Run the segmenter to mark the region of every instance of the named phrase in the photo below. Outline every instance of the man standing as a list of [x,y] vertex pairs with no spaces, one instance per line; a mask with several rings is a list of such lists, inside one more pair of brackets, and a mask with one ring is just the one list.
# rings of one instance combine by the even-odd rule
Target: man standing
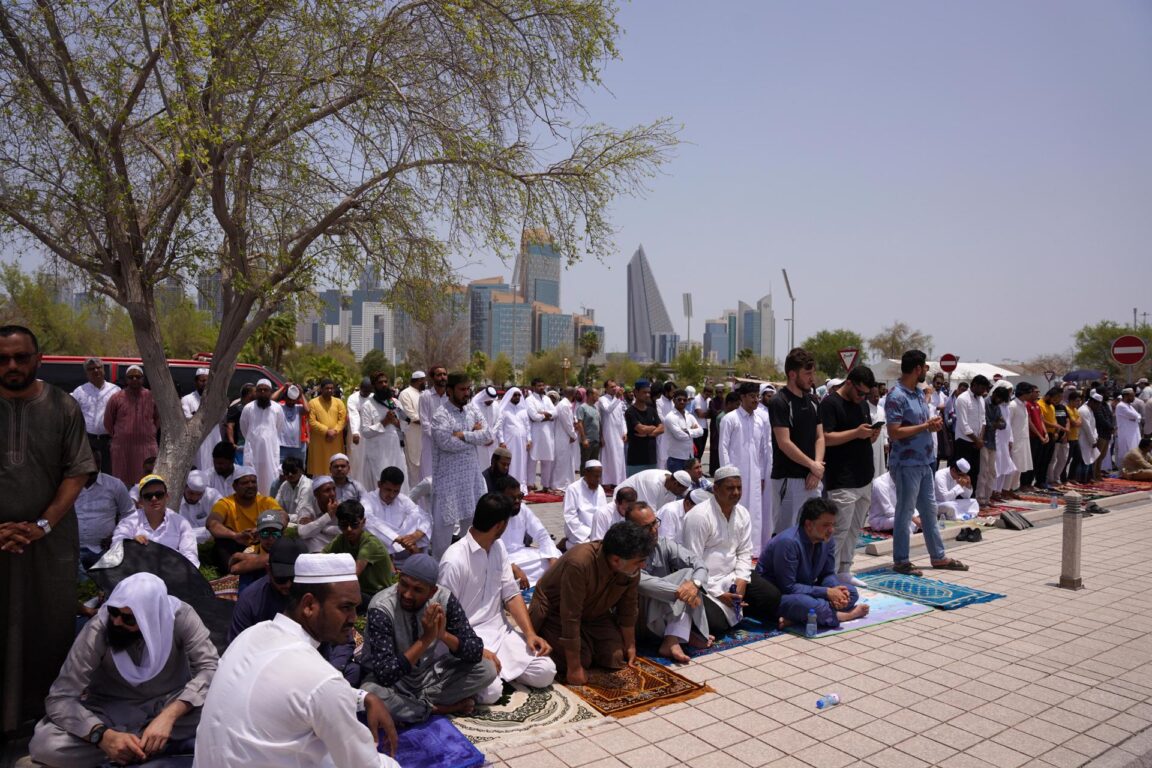
[[432,387],[421,392],[418,411],[420,427],[422,432],[421,443],[420,476],[410,477],[410,485],[414,485],[427,478],[432,477],[434,470],[434,447],[431,435],[433,417],[440,408],[448,402],[447,384],[448,376],[447,368],[437,365],[431,368]]
[[79,404],[83,413],[89,442],[94,457],[103,473],[111,473],[110,437],[104,425],[104,415],[109,399],[121,390],[118,386],[106,381],[103,361],[99,358],[91,357],[84,362],[84,370],[88,381],[73,390],[71,394]]
[[590,460],[600,460],[601,446],[601,416],[596,404],[598,400],[598,392],[593,388],[589,388],[581,398],[576,410],[576,420],[580,438],[580,453],[578,466],[582,467]]
[[565,488],[574,480],[576,465],[579,455],[579,434],[576,428],[574,409],[575,387],[564,387],[562,394],[562,398],[556,407],[554,426],[554,456],[552,476],[548,486],[554,486],[558,489]]
[[878,383],[871,388],[867,399],[869,415],[869,423],[874,424],[882,424],[878,430],[878,439],[872,442],[873,460],[873,478],[878,477],[886,472],[886,448],[888,440],[883,406],[880,400],[880,384]]
[[688,409],[696,418],[702,433],[695,438],[695,454],[697,458],[703,459],[708,438],[711,414],[710,405],[714,390],[711,384],[705,384],[701,392],[692,397],[688,405]]
[[866,366],[856,366],[849,372],[847,380],[821,400],[819,411],[827,448],[824,484],[828,500],[834,505],[835,517],[834,547],[837,560],[835,572],[845,584],[850,582],[857,540],[870,507],[872,478],[874,474],[872,446],[879,438],[879,429],[873,429],[866,401],[868,394],[875,386],[874,374]]
[[615,486],[627,477],[625,456],[626,452],[627,429],[624,416],[627,406],[625,402],[623,389],[613,380],[605,380],[604,391],[596,404],[600,415],[601,433],[601,460],[604,466],[603,482],[609,486]]
[[365,376],[360,381],[359,388],[348,397],[346,403],[348,418],[347,452],[351,466],[351,476],[363,483],[365,475],[363,468],[363,445],[361,429],[361,406],[371,396],[373,389],[372,377]]
[[[296,559],[287,608],[271,621],[261,622],[240,633],[224,654],[207,697],[198,731],[194,768],[277,768],[288,765],[333,765],[345,768],[399,768],[389,756],[377,753],[377,739],[382,730],[395,753],[397,735],[386,705],[375,695],[353,688],[316,649],[320,643],[346,644],[352,635],[360,596],[354,560],[348,555],[302,554]],[[367,729],[357,721],[357,711],[366,712]]]
[[[405,463],[405,457],[401,443],[402,428],[401,423],[401,407],[393,398],[387,375],[382,372],[372,374],[373,391],[371,396],[363,400],[360,405],[360,426],[361,442],[360,447],[362,470],[359,479],[366,488],[373,488],[379,481],[381,472],[388,467],[402,467]],[[401,489],[404,493],[409,490],[405,479]]]
[[414,484],[423,478],[421,463],[422,426],[420,416],[420,405],[421,395],[426,386],[426,374],[422,371],[414,371],[410,378],[410,385],[400,392],[398,400],[404,411],[406,425],[404,429],[405,451],[407,470],[406,476]]
[[448,402],[437,410],[431,421],[430,443],[434,449],[432,482],[435,490],[432,501],[432,521],[431,554],[437,559],[448,549],[458,524],[466,530],[478,500],[485,492],[484,482],[478,465],[475,447],[493,440],[490,427],[470,405],[471,383],[465,373],[453,373],[446,378]]
[[[448,548],[440,562],[438,584],[450,591],[463,608],[469,623],[484,643],[484,656],[497,665],[498,675],[476,698],[480,704],[493,704],[501,697],[504,681],[517,681],[534,688],[543,688],[552,684],[556,674],[555,664],[549,657],[552,647],[535,633],[501,538],[508,526],[509,519],[519,513],[519,507],[503,494],[487,493],[478,501],[470,528],[464,536]],[[516,632],[505,617],[506,611],[523,634]]]
[[778,534],[796,525],[800,506],[808,499],[820,496],[824,470],[824,434],[817,410],[817,403],[811,394],[816,360],[803,348],[795,348],[789,352],[785,360],[786,385],[770,400],[769,411],[773,437],[771,474],[772,480],[773,532]]
[[[200,409],[202,401],[202,397],[207,385],[210,371],[207,367],[196,368],[194,375],[194,390],[181,398],[181,406],[183,415],[186,421],[191,419]],[[196,455],[195,465],[198,470],[205,472],[209,471],[212,465],[212,451],[221,438],[219,425],[215,424],[208,432],[201,443]]]
[[539,472],[540,488],[544,491],[551,490],[553,481],[553,464],[555,457],[555,431],[554,426],[556,407],[546,395],[546,387],[543,379],[537,378],[532,381],[531,390],[528,394],[526,408],[531,427],[531,441],[529,452],[528,476],[526,480],[530,489],[537,487],[534,483]]
[[640,472],[659,468],[658,459],[657,438],[665,432],[656,408],[651,401],[651,391],[649,382],[645,379],[635,381],[634,390],[634,402],[625,412],[624,416],[627,430],[626,461],[626,475],[629,477]]
[[1135,394],[1133,388],[1124,388],[1121,392],[1121,399],[1116,405],[1115,411],[1116,431],[1116,450],[1117,464],[1119,464],[1128,453],[1138,445],[1140,438],[1140,414],[1134,406]]
[[673,408],[663,417],[664,435],[667,454],[665,468],[674,472],[685,468],[694,457],[696,440],[703,432],[695,416],[687,410],[689,398],[686,390],[675,390],[672,398]]
[[37,339],[28,328],[11,325],[0,327],[0,434],[8,447],[0,468],[0,580],[0,670],[4,679],[0,689],[0,733],[7,734],[44,712],[45,697],[72,644],[75,632],[75,587],[78,564],[78,524],[72,505],[92,472],[98,471],[87,438],[84,416],[77,402],[63,391],[36,379],[41,357]]
[[983,375],[977,375],[972,379],[968,390],[957,396],[955,403],[955,442],[951,459],[954,466],[959,459],[965,459],[970,467],[969,478],[972,487],[976,487],[980,475],[981,459],[981,452],[984,447],[984,434],[986,422],[986,410],[984,398],[990,387],[990,381]]
[[920,519],[926,523],[923,527],[925,542],[931,557],[932,568],[965,571],[969,568],[959,561],[947,557],[939,529],[935,524],[937,517],[934,482],[936,459],[931,436],[942,429],[942,419],[938,416],[929,418],[928,406],[917,385],[924,382],[928,369],[925,354],[918,350],[909,350],[902,355],[901,376],[897,384],[888,394],[885,405],[886,420],[892,447],[889,458],[890,471],[896,490],[896,516],[893,529],[893,571],[908,575],[923,575],[910,561],[910,527],[913,514],[918,512]]
[[[666,415],[674,409],[673,394],[677,389],[674,381],[666,381],[661,385],[659,393],[654,404],[661,426]],[[657,458],[656,463],[658,468],[666,468],[668,455],[668,436],[666,431],[661,431],[656,438]]]
[[159,422],[158,412],[151,391],[143,387],[144,370],[136,364],[128,367],[126,374],[127,387],[111,397],[107,404],[104,420],[105,428],[111,437],[112,471],[128,488],[135,485],[144,473],[144,460],[157,455],[157,434]]
[[762,548],[773,535],[773,497],[765,494],[765,480],[770,476],[773,448],[769,421],[760,415],[757,402],[758,385],[745,381],[737,390],[740,406],[720,420],[717,436],[720,466],[735,466],[740,471],[742,492],[741,504],[750,516],[753,548]]
[[256,470],[258,491],[269,496],[273,483],[279,475],[280,457],[280,442],[286,423],[282,407],[272,400],[272,385],[268,379],[262,378],[257,383],[253,400],[244,406],[240,418],[240,425],[246,441],[244,463]]
[[320,383],[320,395],[309,402],[309,428],[310,440],[307,460],[308,474],[313,476],[326,474],[333,454],[344,453],[344,430],[347,423],[347,410],[344,402],[335,396],[335,383],[330,379],[323,379]]
[[527,413],[527,407],[520,389],[515,386],[506,391],[502,399],[497,422],[494,428],[494,436],[498,445],[493,454],[493,463],[489,466],[496,466],[497,456],[503,452],[507,453],[507,472],[518,478],[524,485],[529,465],[529,452],[531,429]]

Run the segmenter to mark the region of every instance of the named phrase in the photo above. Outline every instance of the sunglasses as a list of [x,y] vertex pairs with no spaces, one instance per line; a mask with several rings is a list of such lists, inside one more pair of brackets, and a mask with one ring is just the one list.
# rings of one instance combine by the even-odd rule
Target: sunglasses
[[293,582],[293,576],[283,577],[277,577],[273,576],[272,580],[275,584],[282,585],[287,585]]
[[0,354],[0,366],[6,366],[14,361],[19,365],[27,365],[33,358],[35,354],[29,353],[19,353],[12,355]]
[[137,618],[132,614],[123,612],[120,608],[112,606],[107,606],[108,614],[110,618],[118,618],[127,626],[137,626]]
[[282,537],[282,531],[273,529],[267,529],[259,531],[259,537],[263,539],[273,538],[277,538],[277,539]]
[[166,490],[164,491],[157,491],[145,493],[141,493],[140,496],[142,500],[150,501],[164,498],[168,495]]

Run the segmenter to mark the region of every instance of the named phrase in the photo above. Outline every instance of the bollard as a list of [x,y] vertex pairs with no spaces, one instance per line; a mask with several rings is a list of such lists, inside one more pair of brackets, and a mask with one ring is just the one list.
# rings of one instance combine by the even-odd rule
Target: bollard
[[1059,588],[1078,590],[1083,588],[1081,576],[1082,527],[1083,517],[1081,513],[1081,495],[1073,491],[1064,495],[1065,509],[1063,517],[1062,566]]

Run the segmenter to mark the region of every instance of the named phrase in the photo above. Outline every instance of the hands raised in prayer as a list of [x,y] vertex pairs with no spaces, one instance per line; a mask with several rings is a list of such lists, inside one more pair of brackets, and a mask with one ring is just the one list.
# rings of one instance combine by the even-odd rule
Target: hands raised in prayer
[[438,603],[428,602],[420,622],[423,630],[422,639],[428,646],[442,639],[446,631],[446,614],[443,607]]

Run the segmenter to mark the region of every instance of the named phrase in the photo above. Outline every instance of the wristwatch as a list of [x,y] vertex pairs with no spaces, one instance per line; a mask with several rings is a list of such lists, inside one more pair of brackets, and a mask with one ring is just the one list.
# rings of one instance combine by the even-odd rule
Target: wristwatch
[[45,535],[51,534],[52,527],[48,521],[44,518],[40,518],[36,521],[36,525],[41,528]]
[[109,728],[105,725],[101,724],[94,727],[88,736],[88,741],[94,745],[99,745],[105,733]]
[[703,583],[698,579],[693,579],[692,582],[697,588],[698,590],[703,591],[704,587]]

